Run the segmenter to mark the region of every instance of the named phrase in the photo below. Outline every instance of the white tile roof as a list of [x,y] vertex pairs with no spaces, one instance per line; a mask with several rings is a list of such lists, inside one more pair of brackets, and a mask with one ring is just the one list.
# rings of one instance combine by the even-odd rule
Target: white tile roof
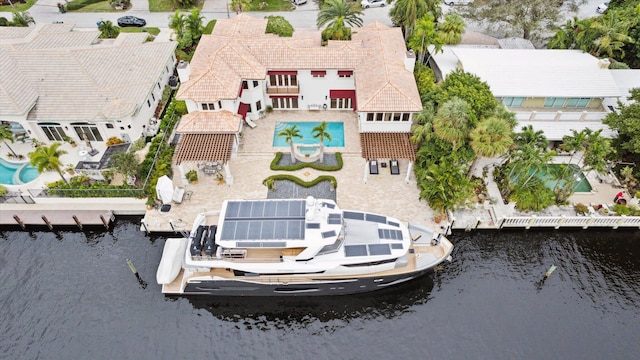
[[[454,67],[458,67],[469,73],[475,74],[488,84],[496,97],[590,97],[594,98],[615,97],[619,95],[619,91],[608,69],[599,67],[598,59],[588,54],[578,50],[514,49],[498,49],[445,46],[445,54],[434,54],[434,59],[443,72]],[[456,56],[457,64],[453,63],[452,53]]]
[[640,69],[619,69],[617,70],[610,70],[612,76],[618,87],[621,94],[621,99],[620,100],[624,103],[629,103],[628,98],[630,95],[630,91],[635,88],[640,88]]
[[413,74],[405,69],[404,61],[406,50],[400,28],[389,28],[379,23],[373,23],[358,29],[354,29],[351,41],[330,42],[328,46],[318,46],[312,38],[297,37],[281,38],[271,34],[265,34],[266,21],[243,14],[228,20],[218,20],[211,36],[203,36],[192,59],[190,79],[182,84],[176,96],[180,99],[188,99],[198,102],[237,98],[242,79],[264,79],[268,70],[335,69],[354,70],[358,111],[419,111],[422,107]]
[[146,100],[174,52],[176,42],[152,43],[139,43],[141,36],[129,37],[119,46],[118,41],[110,43],[96,43],[97,31],[79,32],[71,31],[71,26],[50,26],[38,27],[39,32],[26,35],[23,41],[0,45],[0,72],[2,79],[0,86],[0,115],[24,115],[37,102],[27,119],[37,121],[91,121],[122,118],[133,114]]

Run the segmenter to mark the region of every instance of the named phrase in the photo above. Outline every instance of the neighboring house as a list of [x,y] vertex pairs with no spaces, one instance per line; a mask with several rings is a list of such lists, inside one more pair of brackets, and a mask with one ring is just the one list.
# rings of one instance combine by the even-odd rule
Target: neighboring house
[[[186,102],[189,114],[183,117],[182,122],[199,123],[195,130],[193,125],[178,125],[177,133],[181,135],[176,154],[176,161],[208,161],[226,164],[238,145],[240,132],[245,123],[253,128],[269,106],[278,111],[330,111],[347,110],[356,112],[361,136],[363,158],[370,160],[377,158],[401,158],[415,161],[415,149],[409,141],[413,114],[421,110],[422,105],[413,74],[415,56],[406,49],[400,29],[375,23],[353,30],[352,41],[330,41],[327,46],[320,46],[319,39],[304,35],[285,38],[265,33],[267,21],[240,14],[231,19],[219,19],[212,34],[202,37],[190,64],[182,62],[176,67],[182,83],[176,97]],[[216,143],[208,146],[211,150],[207,153],[193,151],[188,144],[202,144],[204,140]],[[229,134],[234,134],[233,140],[229,140]]]
[[430,63],[438,80],[442,80],[456,68],[475,75],[488,84],[495,97],[504,103],[507,108],[516,114],[519,128],[530,125],[536,130],[542,130],[549,141],[561,141],[563,136],[572,134],[571,130],[582,131],[585,127],[594,130],[603,129],[603,136],[614,137],[616,133],[601,122],[609,110],[604,104],[606,100],[619,98],[622,94],[608,68],[609,62],[577,50],[500,49],[446,46],[443,52],[432,55]]
[[640,69],[618,69],[616,70],[610,70],[613,78],[620,91],[621,95],[619,99],[607,99],[603,102],[608,111],[618,111],[618,100],[624,105],[630,105],[632,101],[628,98],[631,96],[631,89],[640,88]]
[[103,142],[112,137],[118,137],[129,143],[145,135],[155,123],[152,119],[169,77],[173,74],[175,61],[174,52],[176,44],[172,42],[156,43],[146,41],[148,34],[144,33],[120,34],[116,40],[100,40],[100,31],[73,31],[73,24],[47,24],[34,27],[22,28],[0,27],[0,121],[10,124],[15,133],[44,142],[63,141],[67,136],[77,142],[92,141]]

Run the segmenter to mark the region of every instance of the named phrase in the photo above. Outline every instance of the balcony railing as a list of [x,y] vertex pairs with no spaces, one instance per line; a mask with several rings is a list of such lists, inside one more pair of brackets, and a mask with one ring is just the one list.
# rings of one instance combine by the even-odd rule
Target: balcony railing
[[300,94],[299,85],[295,85],[297,86],[271,86],[267,87],[267,94],[273,95],[274,94]]

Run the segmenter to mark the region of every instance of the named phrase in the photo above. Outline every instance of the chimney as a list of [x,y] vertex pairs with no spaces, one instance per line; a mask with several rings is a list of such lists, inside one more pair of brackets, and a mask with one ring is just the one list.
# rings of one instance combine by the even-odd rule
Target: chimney
[[188,81],[190,76],[190,68],[189,63],[183,60],[180,60],[177,66],[177,72],[181,83],[182,82],[183,83]]
[[601,69],[608,69],[610,64],[610,63],[609,59],[605,58],[598,60],[598,67]]
[[413,50],[408,50],[406,53],[404,61],[405,67],[406,70],[412,73],[414,72],[415,65],[416,59],[415,52],[414,54]]

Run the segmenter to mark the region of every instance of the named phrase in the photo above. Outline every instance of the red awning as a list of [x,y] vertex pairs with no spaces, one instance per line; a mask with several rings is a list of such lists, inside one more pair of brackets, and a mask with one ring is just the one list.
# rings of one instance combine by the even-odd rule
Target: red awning
[[338,70],[338,75],[341,76],[349,76],[353,75],[353,71],[351,70]]
[[237,113],[242,116],[243,119],[245,119],[249,108],[249,104],[247,104],[240,102]]
[[343,98],[350,98],[352,103],[353,110],[357,110],[356,97],[356,95],[355,90],[330,90],[330,96],[328,96],[332,99]]
[[312,70],[311,73],[312,77],[314,75],[319,75],[323,76],[326,75],[326,70]]
[[268,75],[297,75],[297,71],[268,71]]

